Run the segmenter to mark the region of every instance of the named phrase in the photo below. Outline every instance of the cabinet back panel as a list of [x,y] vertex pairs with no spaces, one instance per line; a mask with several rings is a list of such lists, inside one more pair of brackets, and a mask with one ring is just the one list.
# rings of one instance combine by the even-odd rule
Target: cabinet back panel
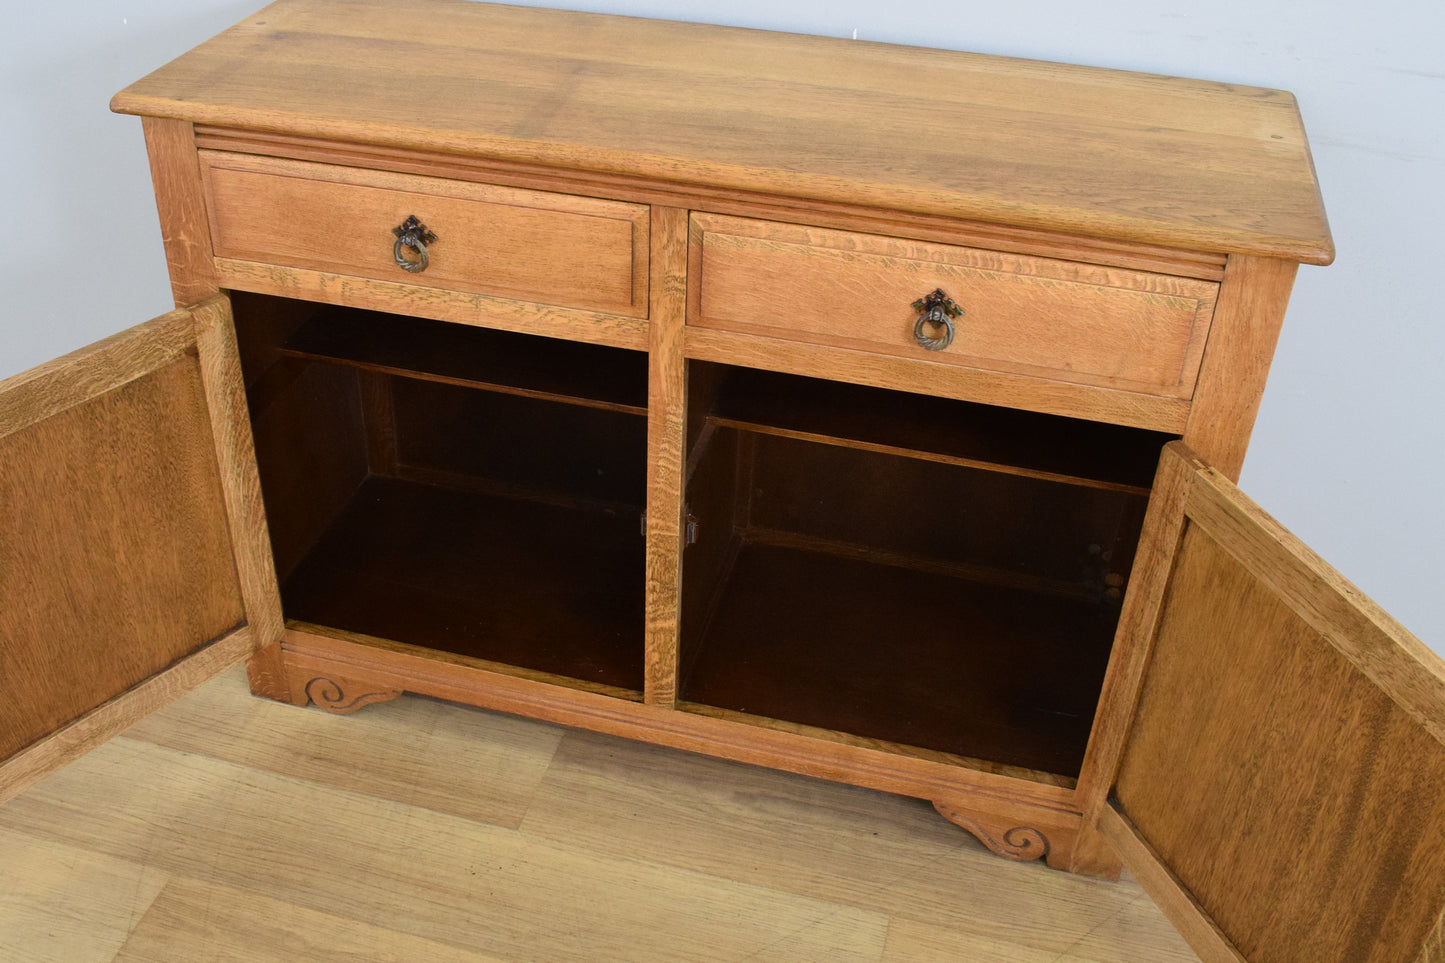
[[396,377],[392,385],[399,462],[411,468],[473,476],[505,488],[547,497],[591,499],[643,507],[646,479],[646,419],[635,415]]
[[1144,499],[1140,496],[719,427],[698,441],[686,504],[698,521],[697,541],[683,554],[682,691],[685,701],[1069,777],[1078,773],[1112,640],[1118,609],[1091,597],[1104,589],[1102,555],[1089,555],[1088,545],[1107,538],[1124,572],[1132,559]]
[[720,391],[703,399],[720,422],[793,437],[826,438],[854,447],[905,452],[923,458],[958,464],[984,464],[1014,474],[1061,479],[1084,485],[1146,493],[1152,483],[1162,446],[1176,437],[1160,432],[886,389],[773,372],[693,362],[689,377],[722,369],[728,373]]
[[563,400],[644,412],[647,402],[647,355],[639,352],[435,320],[348,309],[329,309],[286,337],[284,353],[322,358],[377,371],[408,374],[420,378],[536,396],[558,396]]
[[1052,583],[1064,591],[1102,590],[1106,575],[1126,576],[1142,522],[1143,496],[936,463],[760,434],[756,439],[747,527],[773,530],[941,563],[990,568],[1002,575]]
[[336,628],[631,690],[642,689],[644,541],[635,515],[591,511],[372,476],[281,589],[287,616]]
[[198,363],[191,354],[101,396],[0,438],[0,650],[0,678],[6,680],[6,697],[0,701],[0,758],[4,758],[150,676],[241,623],[244,617]]

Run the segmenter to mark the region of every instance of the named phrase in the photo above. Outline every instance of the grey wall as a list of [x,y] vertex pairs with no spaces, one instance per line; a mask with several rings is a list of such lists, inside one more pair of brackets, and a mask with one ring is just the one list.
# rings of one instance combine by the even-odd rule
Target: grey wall
[[[1289,89],[1299,96],[1340,255],[1331,268],[1302,268],[1241,484],[1246,491],[1439,652],[1445,652],[1445,510],[1440,476],[1445,464],[1445,315],[1440,308],[1438,263],[1445,260],[1445,6],[1425,2],[1329,0],[1303,5],[1282,0],[1118,0],[1092,5],[1070,0],[1018,0],[1008,5],[932,0],[700,0],[555,0],[547,5],[806,32],[1106,66]],[[42,5],[3,0],[10,9],[0,39],[0,152],[7,222],[0,259],[5,297],[0,313],[0,376],[8,375],[164,311],[171,306],[138,121],[108,114],[107,99],[120,87],[261,6],[249,0],[53,1]]]

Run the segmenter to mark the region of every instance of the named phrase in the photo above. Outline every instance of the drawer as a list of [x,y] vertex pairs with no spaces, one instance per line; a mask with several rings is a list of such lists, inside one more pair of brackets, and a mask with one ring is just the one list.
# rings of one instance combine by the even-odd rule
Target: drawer
[[[698,276],[688,323],[700,327],[835,347],[1179,399],[1192,396],[1218,288],[1218,283],[1053,259],[701,213],[694,216],[691,233],[692,261]],[[952,342],[937,351],[924,348],[915,337],[920,312],[912,305],[936,290],[942,290],[962,312],[953,320]],[[943,341],[943,328],[924,324],[921,335]]]
[[[239,261],[630,316],[645,317],[647,304],[648,208],[644,205],[461,181],[203,149],[201,162],[215,257]],[[427,245],[426,269],[414,274],[397,265],[394,229],[413,216],[437,238]],[[416,252],[403,249],[402,256],[416,261]]]

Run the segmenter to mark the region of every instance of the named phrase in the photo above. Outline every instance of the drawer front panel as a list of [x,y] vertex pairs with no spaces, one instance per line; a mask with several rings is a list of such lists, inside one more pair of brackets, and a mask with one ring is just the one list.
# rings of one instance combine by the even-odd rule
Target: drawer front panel
[[[215,151],[200,152],[214,249],[216,257],[639,317],[647,315],[648,208],[644,205],[435,178]],[[395,263],[395,229],[413,215],[437,237],[429,246],[426,270],[412,274]]]
[[[690,319],[691,325],[1082,384],[1181,399],[1192,396],[1218,288],[1217,283],[1058,260],[714,215],[695,215],[692,228],[693,263],[699,276]],[[939,288],[961,308],[951,345],[928,351],[915,340],[916,302]],[[925,326],[924,336],[941,336],[941,329]]]

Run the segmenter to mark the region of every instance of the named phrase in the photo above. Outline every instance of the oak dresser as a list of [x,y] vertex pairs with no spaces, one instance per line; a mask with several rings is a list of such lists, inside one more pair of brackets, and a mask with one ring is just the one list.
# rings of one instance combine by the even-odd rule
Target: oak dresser
[[1328,264],[1333,246],[1294,98],[1280,91],[923,49],[447,0],[281,0],[116,95],[113,108],[143,121],[177,310],[0,387],[0,498],[5,516],[0,799],[242,657],[258,695],[343,712],[412,692],[926,799],[1000,855],[1108,878],[1127,864],[1207,961],[1445,959],[1445,670],[1438,659],[1234,489],[1298,264]]

